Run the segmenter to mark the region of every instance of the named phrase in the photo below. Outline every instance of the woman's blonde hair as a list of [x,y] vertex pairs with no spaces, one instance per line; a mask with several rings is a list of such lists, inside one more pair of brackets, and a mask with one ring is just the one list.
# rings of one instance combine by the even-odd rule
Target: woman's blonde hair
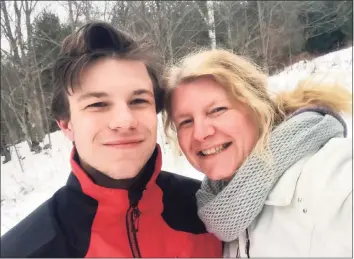
[[180,60],[178,64],[169,68],[165,75],[164,85],[166,90],[165,97],[165,106],[166,110],[163,114],[165,132],[168,137],[172,137],[171,132],[173,126],[171,112],[171,99],[174,89],[180,85],[206,76],[210,77],[222,86],[237,100],[247,106],[252,110],[259,128],[259,139],[254,149],[258,154],[264,158],[268,157],[267,146],[270,132],[290,114],[302,107],[313,106],[324,106],[329,108],[335,112],[351,112],[351,93],[344,88],[334,84],[320,84],[310,80],[306,80],[299,83],[295,90],[288,92],[280,92],[271,97],[267,87],[268,76],[255,64],[245,58],[225,50],[217,49],[215,50],[201,50],[187,56]]

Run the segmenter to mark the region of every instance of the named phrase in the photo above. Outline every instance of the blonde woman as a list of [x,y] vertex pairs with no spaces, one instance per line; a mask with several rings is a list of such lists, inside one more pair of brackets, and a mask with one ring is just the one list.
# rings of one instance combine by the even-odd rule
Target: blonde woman
[[322,85],[309,81],[300,83],[296,90],[271,95],[267,89],[267,77],[250,61],[224,50],[204,50],[186,57],[168,71],[166,79],[166,97],[165,130],[173,129],[177,134],[179,146],[192,166],[207,176],[197,194],[198,206],[198,213],[208,230],[226,243],[224,250],[224,257],[331,257],[352,256],[352,153],[351,140],[346,138],[346,126],[340,114],[351,111],[351,94],[343,88],[332,85]]

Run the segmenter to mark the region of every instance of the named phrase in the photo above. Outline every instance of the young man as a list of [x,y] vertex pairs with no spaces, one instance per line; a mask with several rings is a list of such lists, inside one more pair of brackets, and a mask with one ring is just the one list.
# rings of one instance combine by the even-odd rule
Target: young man
[[1,257],[222,257],[221,244],[213,235],[207,233],[204,226],[197,216],[195,193],[201,184],[194,180],[166,172],[161,172],[161,152],[157,143],[157,114],[162,108],[162,91],[159,84],[157,68],[151,60],[148,50],[125,34],[104,23],[89,23],[64,40],[61,52],[54,66],[53,73],[55,91],[52,106],[52,110],[62,131],[74,144],[70,162],[72,170],[66,185],[55,193],[53,197],[47,201],[1,238]]

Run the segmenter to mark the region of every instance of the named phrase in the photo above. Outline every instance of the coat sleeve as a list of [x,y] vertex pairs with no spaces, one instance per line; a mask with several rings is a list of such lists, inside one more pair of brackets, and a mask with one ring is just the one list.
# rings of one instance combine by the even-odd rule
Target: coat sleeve
[[[352,186],[353,177],[352,166],[353,162],[351,140],[349,139],[332,139],[328,144],[323,147],[323,151],[319,153],[314,158],[311,164],[303,174],[305,177],[303,182],[307,182],[306,189],[310,195],[312,207],[308,209],[313,211],[313,221],[315,225],[314,231],[312,232],[311,249],[312,254],[316,255],[332,257],[339,257],[343,256],[348,257],[352,257],[352,223],[353,215],[352,210],[353,206],[352,201],[353,184]],[[326,250],[326,254],[321,253]]]
[[347,222],[348,224],[347,228],[345,228],[345,232],[343,236],[344,239],[348,241],[347,243],[349,244],[348,248],[348,252],[350,250],[352,250],[352,246],[353,222],[353,197],[352,190],[344,202],[339,214],[340,220],[344,222]]
[[14,227],[11,229],[1,237],[1,257],[8,257],[6,258],[15,257],[47,257],[51,254],[46,254],[45,249],[56,239],[56,232],[53,226],[50,210],[50,201],[46,201],[29,215]]
[[[346,251],[346,256],[352,257],[353,241],[352,237],[353,231],[353,201],[352,180],[353,182],[352,173],[352,157],[349,162],[348,160],[342,169],[342,170],[346,170],[347,182],[346,186],[351,186],[349,193],[345,197],[337,210],[336,219],[338,226],[338,231],[340,236],[341,242],[342,247],[343,245],[343,251]],[[342,188],[345,188],[345,185],[343,183]]]

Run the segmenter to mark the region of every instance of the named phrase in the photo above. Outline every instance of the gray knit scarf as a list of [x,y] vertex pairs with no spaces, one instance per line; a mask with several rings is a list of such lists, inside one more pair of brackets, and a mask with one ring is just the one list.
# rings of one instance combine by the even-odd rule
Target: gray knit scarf
[[271,133],[269,141],[269,147],[273,161],[270,167],[263,160],[252,153],[235,173],[231,181],[213,181],[206,178],[202,181],[201,189],[197,192],[198,214],[206,226],[208,232],[215,234],[220,240],[229,242],[237,239],[246,229],[261,211],[268,195],[272,188],[285,171],[300,159],[317,151],[328,141],[334,137],[341,137],[346,136],[346,125],[342,118],[337,114],[325,108],[319,107],[298,110],[287,119],[276,127]]

